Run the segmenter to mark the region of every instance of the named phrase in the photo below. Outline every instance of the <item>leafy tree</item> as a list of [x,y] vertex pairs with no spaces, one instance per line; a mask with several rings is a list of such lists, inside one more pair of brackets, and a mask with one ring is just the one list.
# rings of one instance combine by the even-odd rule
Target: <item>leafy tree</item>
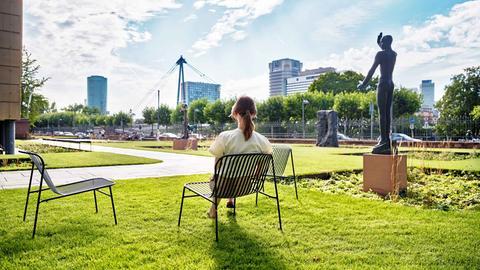
[[207,105],[204,110],[204,113],[208,122],[213,125],[216,131],[220,131],[225,123],[228,121],[228,116],[225,112],[225,103],[220,100],[216,100],[215,102],[209,103]]
[[116,126],[122,126],[122,128],[132,123],[133,119],[131,115],[127,113],[121,111],[113,115],[112,124]]
[[66,106],[68,107],[63,108],[63,111],[67,111],[77,113],[82,113],[85,106],[84,105],[75,103],[76,104],[70,105]]
[[157,116],[155,108],[151,107],[146,107],[142,112],[143,117],[144,119],[144,123],[152,125],[151,126],[151,131],[153,135],[154,125],[157,121]]
[[474,110],[474,107],[480,105],[480,66],[465,68],[464,73],[456,75],[451,78],[451,83],[445,87],[445,93],[441,99],[437,102],[435,106],[440,112],[440,118],[436,126],[436,129],[439,134],[450,136],[462,136],[466,133],[466,129],[471,129],[474,134],[477,134],[480,130],[480,125],[475,125],[469,128],[459,122],[459,120],[463,120],[471,116],[471,112]]
[[204,112],[204,110],[208,103],[209,103],[207,98],[201,98],[203,99],[198,99],[191,102],[188,108],[188,118],[191,122],[195,124],[200,123],[204,123],[206,122],[206,118]]
[[[344,92],[353,92],[357,91],[357,86],[360,82],[364,80],[365,76],[360,73],[354,71],[350,71],[338,72],[333,71],[322,74],[311,84],[308,90],[310,92],[317,92],[332,93],[335,95]],[[378,82],[378,77],[374,77],[369,83],[366,88],[366,91],[376,90],[375,89]]]
[[260,121],[269,122],[277,122],[281,121],[285,119],[285,112],[283,104],[283,97],[281,96],[273,96],[264,101],[264,102],[257,104],[257,117],[258,117]]
[[33,59],[30,53],[25,49],[23,49],[22,69],[21,84],[22,97],[21,108],[21,118],[28,118],[32,124],[35,123],[36,118],[43,113],[47,112],[49,109],[49,104],[47,98],[37,92],[44,86],[44,84],[50,79],[43,77],[38,79],[38,73],[41,66],[37,64],[37,60]]
[[171,116],[172,112],[168,106],[163,104],[157,109],[156,114],[159,115],[159,120],[160,120],[159,124],[164,126],[167,127],[171,124]]
[[305,111],[305,120],[317,119],[317,111],[322,110],[332,109],[334,101],[334,96],[332,93],[314,92],[306,92],[308,93],[297,94],[285,97],[284,100],[284,108],[286,116],[284,120],[291,121],[301,121],[302,117],[302,103],[304,99],[309,102],[304,106]]
[[474,107],[470,114],[473,119],[473,120],[477,121],[480,120],[480,105],[478,105]]
[[171,122],[175,124],[178,124],[183,122],[183,115],[184,117],[182,110],[181,112],[182,106],[181,104],[178,104],[174,110],[172,111],[171,116]]
[[393,97],[393,117],[395,118],[409,115],[413,115],[414,113],[419,111],[422,103],[422,96],[404,87],[399,88],[394,90]]

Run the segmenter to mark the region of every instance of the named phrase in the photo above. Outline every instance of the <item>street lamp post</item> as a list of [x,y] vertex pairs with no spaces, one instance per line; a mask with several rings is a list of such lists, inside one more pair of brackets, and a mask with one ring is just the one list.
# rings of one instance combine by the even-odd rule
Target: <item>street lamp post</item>
[[198,108],[195,108],[194,111],[194,123],[196,126],[196,131],[199,135],[200,133],[198,128],[198,124],[196,120],[196,113],[200,111]]
[[305,138],[305,105],[309,104],[309,101],[304,99],[302,101],[302,128],[303,134],[302,138]]

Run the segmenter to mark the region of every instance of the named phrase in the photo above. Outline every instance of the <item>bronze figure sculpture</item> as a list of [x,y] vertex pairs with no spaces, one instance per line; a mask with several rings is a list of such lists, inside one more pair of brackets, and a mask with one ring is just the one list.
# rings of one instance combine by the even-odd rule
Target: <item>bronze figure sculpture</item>
[[379,83],[377,89],[377,100],[380,122],[380,140],[377,145],[375,145],[372,151],[373,154],[392,154],[392,148],[390,138],[391,114],[393,94],[394,84],[393,85],[392,75],[396,60],[397,53],[391,49],[391,45],[393,40],[392,36],[388,35],[384,36],[380,33],[377,38],[377,43],[382,50],[377,53],[373,64],[363,82],[357,86],[361,90],[365,89],[368,83],[371,79],[377,67],[380,65],[380,74],[381,72]]

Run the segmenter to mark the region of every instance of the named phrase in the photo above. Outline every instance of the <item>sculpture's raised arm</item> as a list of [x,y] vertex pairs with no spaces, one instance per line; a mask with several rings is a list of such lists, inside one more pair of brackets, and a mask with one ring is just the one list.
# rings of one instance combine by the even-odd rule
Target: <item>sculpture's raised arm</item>
[[377,43],[380,48],[383,49],[381,45],[381,40],[383,36],[383,34],[381,31],[380,33],[377,37]]

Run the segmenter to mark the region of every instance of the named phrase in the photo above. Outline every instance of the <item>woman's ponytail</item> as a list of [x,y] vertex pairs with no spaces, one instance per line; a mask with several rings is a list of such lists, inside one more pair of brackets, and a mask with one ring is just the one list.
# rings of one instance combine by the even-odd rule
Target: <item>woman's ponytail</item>
[[241,116],[242,125],[244,128],[243,133],[246,141],[250,139],[252,135],[255,128],[253,121],[253,119],[257,113],[255,103],[252,98],[245,96],[241,96],[243,97],[238,98],[236,102],[232,108],[232,115],[235,113]]
[[251,137],[255,127],[254,122],[253,124],[252,116],[249,110],[248,109],[242,117],[243,124],[244,128],[243,133],[246,141]]

